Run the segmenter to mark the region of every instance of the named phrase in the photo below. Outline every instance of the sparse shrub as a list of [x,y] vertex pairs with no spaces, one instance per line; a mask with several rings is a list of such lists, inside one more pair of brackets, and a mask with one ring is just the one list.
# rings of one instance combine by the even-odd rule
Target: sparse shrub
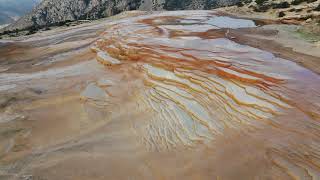
[[266,12],[270,7],[270,5],[266,4],[261,4],[263,5],[253,6],[253,10],[257,12]]
[[25,35],[31,35],[37,33],[34,31],[30,31]]
[[84,0],[85,5],[88,6],[90,2],[90,0]]
[[37,26],[33,26],[28,29],[30,31],[25,35],[29,35],[34,34],[39,30],[39,27]]
[[303,2],[305,1],[303,0],[293,0],[291,3],[291,5],[298,5],[302,3]]
[[308,15],[306,16],[301,18],[302,20],[306,20],[310,18],[314,18],[313,17],[312,15]]
[[284,1],[285,2],[276,3],[272,4],[273,9],[277,9],[288,8],[290,7],[290,4],[288,2]]
[[243,7],[244,6],[243,2],[240,1],[235,4],[239,7]]
[[268,0],[255,0],[255,1],[258,5],[262,5],[263,3],[267,1]]
[[281,11],[280,13],[279,11],[278,17],[284,17],[286,14],[285,13]]
[[312,3],[318,0],[307,0],[307,3]]

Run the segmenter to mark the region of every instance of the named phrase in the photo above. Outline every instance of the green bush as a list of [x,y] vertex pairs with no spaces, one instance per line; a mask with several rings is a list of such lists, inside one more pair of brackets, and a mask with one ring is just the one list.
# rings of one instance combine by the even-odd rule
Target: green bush
[[272,4],[273,9],[277,9],[288,8],[290,7],[290,4],[289,3],[285,1],[285,2],[276,3]]
[[294,0],[290,3],[293,5],[298,5],[304,2],[311,3],[315,2],[316,1],[318,0]]
[[286,14],[283,12],[279,12],[278,17],[284,17]]
[[235,4],[239,7],[241,7],[245,5],[240,1]]
[[262,5],[263,3],[267,1],[268,0],[255,0],[255,1],[258,5]]
[[253,1],[251,0],[243,0],[242,2],[246,4],[249,4]]

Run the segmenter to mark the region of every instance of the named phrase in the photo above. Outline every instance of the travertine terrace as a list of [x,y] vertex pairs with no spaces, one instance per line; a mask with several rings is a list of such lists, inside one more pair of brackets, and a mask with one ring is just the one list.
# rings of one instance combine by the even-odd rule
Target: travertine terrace
[[[111,22],[107,21],[56,32],[46,32],[43,36],[7,43],[0,47],[0,52],[10,48],[14,53],[30,44],[36,46],[26,48],[30,54],[4,53],[7,60],[14,59],[15,63],[4,64],[3,71],[0,75],[0,92],[7,97],[15,96],[4,101],[0,119],[0,146],[0,174],[5,178],[33,177],[47,179],[318,179],[320,175],[320,80],[319,75],[281,56],[241,43],[236,31],[257,29],[259,25],[251,20],[222,16],[213,11],[178,11],[147,14]],[[37,62],[29,64],[25,56]],[[37,56],[31,52],[38,52]],[[64,39],[67,33],[69,38]]]

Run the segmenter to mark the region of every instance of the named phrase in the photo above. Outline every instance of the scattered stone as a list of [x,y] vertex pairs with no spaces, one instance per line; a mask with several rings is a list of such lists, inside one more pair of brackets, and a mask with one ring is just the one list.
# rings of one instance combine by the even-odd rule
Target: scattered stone
[[33,176],[31,175],[23,175],[22,177],[21,175],[21,180],[33,180]]
[[43,89],[38,87],[33,87],[35,88],[29,88],[29,90],[33,93],[37,95],[43,94],[43,93],[47,91]]
[[20,120],[25,118],[26,117],[20,114],[13,113],[9,113],[5,112],[6,113],[1,113],[0,116],[0,123],[6,123],[11,121]]
[[310,18],[305,21],[308,23],[312,21],[313,20]]
[[311,14],[306,14],[308,15],[303,15],[299,16],[302,17],[299,19],[306,20],[312,18],[314,16]]

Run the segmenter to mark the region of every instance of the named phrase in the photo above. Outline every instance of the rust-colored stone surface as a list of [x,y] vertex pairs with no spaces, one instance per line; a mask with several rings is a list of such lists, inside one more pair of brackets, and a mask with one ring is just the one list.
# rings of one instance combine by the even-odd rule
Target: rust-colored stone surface
[[[230,31],[236,32],[240,28],[257,28],[254,21],[221,16],[208,11],[181,11],[149,14],[107,23],[102,26],[106,29],[101,35],[89,38],[87,42],[93,42],[91,38],[95,38],[94,44],[90,45],[92,53],[87,51],[89,47],[85,46],[81,51],[87,59],[78,59],[79,55],[69,63],[62,62],[48,66],[42,65],[31,73],[1,73],[0,78],[0,90],[4,95],[16,97],[4,105],[0,121],[1,131],[0,166],[3,177],[16,178],[30,175],[35,178],[54,179],[318,179],[320,175],[320,123],[320,78],[317,74],[288,60],[276,56],[269,52],[236,42]],[[69,50],[68,59],[74,57],[73,51]],[[65,41],[55,46],[66,47]],[[92,28],[101,29],[101,25],[92,25]],[[84,44],[87,37],[81,40]]]

